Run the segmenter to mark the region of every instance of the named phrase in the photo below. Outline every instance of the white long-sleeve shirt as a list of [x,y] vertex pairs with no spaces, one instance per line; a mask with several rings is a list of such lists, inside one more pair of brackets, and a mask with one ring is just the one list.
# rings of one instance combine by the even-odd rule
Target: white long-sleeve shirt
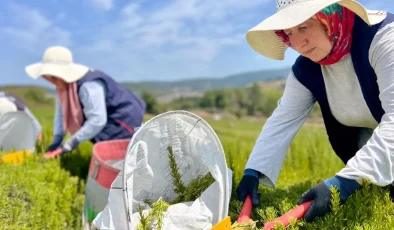
[[[375,71],[380,92],[379,96],[385,113],[379,125],[374,119],[363,97],[362,92],[349,55],[338,63],[328,66],[322,66],[322,72],[325,83],[329,105],[333,115],[340,123],[350,126],[363,127],[364,133],[363,138],[360,142],[361,149],[347,162],[345,167],[336,175],[351,179],[367,179],[378,186],[385,186],[394,182],[394,22],[386,26],[376,33],[369,50],[369,61]],[[304,123],[316,100],[310,91],[295,78],[291,71],[286,82],[284,93],[272,115],[267,120],[258,138],[245,167],[256,170],[264,174],[260,179],[260,183],[269,187],[274,188],[289,147],[298,131]]]

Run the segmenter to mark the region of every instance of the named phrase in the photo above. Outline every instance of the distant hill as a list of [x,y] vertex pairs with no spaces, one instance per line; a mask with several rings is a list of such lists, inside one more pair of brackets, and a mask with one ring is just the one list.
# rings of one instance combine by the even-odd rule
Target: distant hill
[[197,78],[185,80],[171,81],[155,81],[131,82],[121,82],[121,84],[138,94],[145,90],[155,94],[157,96],[163,96],[171,94],[175,94],[182,95],[186,94],[194,95],[203,93],[210,90],[225,88],[240,87],[244,87],[254,82],[260,82],[283,79],[287,77],[289,72],[289,68],[285,68],[281,69],[263,70],[258,71],[241,73],[228,76],[221,78]]
[[[156,96],[160,96],[162,101],[168,101],[181,96],[200,96],[207,91],[225,88],[248,87],[254,82],[259,82],[264,85],[269,85],[274,84],[278,87],[278,84],[283,85],[283,80],[287,77],[289,70],[288,68],[278,69],[264,70],[240,73],[220,78],[212,78],[206,77],[173,81],[153,81],[131,82],[118,82],[139,95],[144,91],[148,91]],[[33,104],[38,103],[52,104],[53,97],[56,95],[54,88],[47,88],[35,85],[8,85],[4,86],[0,86],[0,90],[2,89],[6,91],[14,93]],[[46,91],[46,97],[43,98],[39,96],[42,92],[44,95]],[[35,98],[32,101],[31,97]]]
[[32,85],[12,85],[8,86],[0,86],[0,91],[2,91],[7,92],[13,94],[21,99],[29,107],[53,107],[54,105],[54,99],[52,95],[55,95],[55,91],[53,89],[49,89],[44,87]]

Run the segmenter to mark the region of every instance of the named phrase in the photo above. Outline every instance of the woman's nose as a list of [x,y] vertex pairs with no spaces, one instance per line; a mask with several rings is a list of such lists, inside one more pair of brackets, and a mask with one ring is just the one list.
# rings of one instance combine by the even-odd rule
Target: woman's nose
[[290,42],[293,48],[294,47],[297,51],[297,49],[301,49],[303,47],[308,43],[308,39],[303,35],[298,33],[298,34],[293,35],[290,39]]

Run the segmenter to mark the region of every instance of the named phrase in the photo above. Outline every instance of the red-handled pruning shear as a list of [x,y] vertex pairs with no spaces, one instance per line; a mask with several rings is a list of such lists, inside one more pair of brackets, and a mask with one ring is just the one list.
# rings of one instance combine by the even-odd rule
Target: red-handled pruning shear
[[62,153],[62,149],[60,148],[57,149],[53,151],[50,151],[46,153],[45,153],[44,157],[45,159],[49,159],[54,158],[58,156]]
[[[272,230],[277,223],[279,222],[283,224],[286,228],[290,223],[291,218],[296,218],[297,220],[301,219],[309,208],[312,202],[313,201],[308,201],[304,203],[289,211],[288,212],[272,221],[268,222],[264,224],[263,230]],[[237,222],[240,223],[244,223],[252,220],[250,216],[251,215],[252,207],[252,202],[250,196],[247,196],[238,218]]]

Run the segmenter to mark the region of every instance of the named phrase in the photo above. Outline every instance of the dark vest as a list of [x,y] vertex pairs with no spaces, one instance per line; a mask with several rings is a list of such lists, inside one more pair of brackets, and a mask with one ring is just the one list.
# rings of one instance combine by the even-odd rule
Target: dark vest
[[[104,127],[91,141],[94,143],[107,140],[124,139],[131,138],[134,133],[134,128],[140,127],[143,121],[146,105],[144,101],[143,101],[133,93],[113,80],[113,79],[101,71],[95,70],[90,70],[84,77],[77,81],[77,85],[78,93],[82,84],[94,80],[100,80],[104,83],[106,92],[105,98],[107,114],[107,123]],[[83,120],[86,121],[85,115]]]
[[[354,156],[359,149],[358,144],[358,140],[360,128],[347,126],[340,123],[334,118],[329,107],[324,81],[320,65],[311,61],[311,60],[300,55],[292,67],[295,76],[304,86],[310,90],[316,99],[320,106],[324,122],[330,143],[333,149],[340,158],[345,163]],[[370,26],[363,21],[359,16],[355,15],[355,20],[352,33],[353,39],[350,53],[355,71],[362,91],[363,97],[371,112],[376,121],[379,123],[384,113],[379,96],[379,90],[377,82],[377,77],[374,70],[370,64],[368,54],[371,43],[377,31],[394,20],[394,14],[387,13],[387,16],[381,23]]]

